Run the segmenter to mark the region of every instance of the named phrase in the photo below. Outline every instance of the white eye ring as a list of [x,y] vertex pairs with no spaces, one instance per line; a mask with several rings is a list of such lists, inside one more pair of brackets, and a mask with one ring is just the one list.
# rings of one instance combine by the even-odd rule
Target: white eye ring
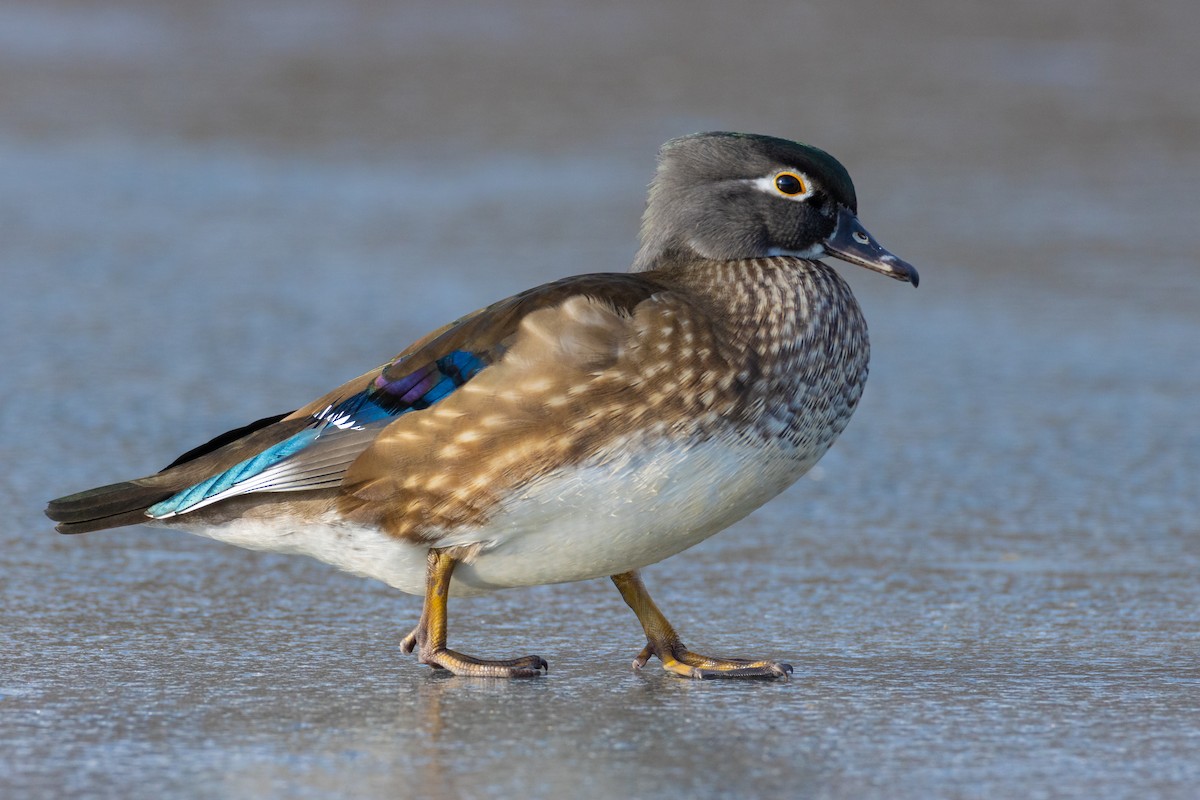
[[[766,176],[749,181],[756,188],[774,197],[794,201],[804,201],[814,194],[815,188],[811,179],[803,173],[796,170],[781,170]],[[793,176],[799,180],[803,187],[803,191],[795,194],[788,194],[778,188],[777,181],[783,176]]]

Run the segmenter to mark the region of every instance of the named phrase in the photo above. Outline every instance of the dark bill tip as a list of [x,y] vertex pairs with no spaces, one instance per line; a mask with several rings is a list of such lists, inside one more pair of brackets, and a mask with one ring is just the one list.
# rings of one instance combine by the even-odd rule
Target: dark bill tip
[[919,274],[915,267],[899,258],[881,246],[865,229],[854,214],[847,208],[841,207],[836,228],[823,244],[828,254],[845,261],[859,265],[901,281],[910,282],[915,288],[919,283]]

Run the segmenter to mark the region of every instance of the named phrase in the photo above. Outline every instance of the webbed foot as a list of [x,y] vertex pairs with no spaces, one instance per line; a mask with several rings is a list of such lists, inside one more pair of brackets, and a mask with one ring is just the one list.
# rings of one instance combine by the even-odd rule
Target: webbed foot
[[664,669],[674,674],[695,679],[729,678],[786,679],[793,671],[789,664],[767,660],[707,657],[693,652],[686,648],[673,628],[653,601],[637,573],[633,571],[612,576],[612,580],[640,621],[647,636],[647,645],[633,661],[633,667],[640,670],[653,655],[662,661]]
[[479,659],[447,648],[447,598],[450,578],[457,561],[443,550],[431,549],[428,558],[426,595],[420,623],[401,642],[401,649],[408,654],[416,650],[420,662],[456,675],[470,677],[513,678],[535,677],[548,672],[548,664],[542,657],[533,655],[513,659],[493,660]]

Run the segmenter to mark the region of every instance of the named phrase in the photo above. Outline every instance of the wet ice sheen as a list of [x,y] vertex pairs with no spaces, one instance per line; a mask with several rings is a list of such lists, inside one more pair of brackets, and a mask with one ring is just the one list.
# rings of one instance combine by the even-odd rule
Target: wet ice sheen
[[[1115,11],[1049,19],[1036,3],[1016,13],[924,2],[920,19],[853,3],[826,8],[764,3],[717,26],[692,14],[638,17],[599,7],[515,21],[432,7],[414,14],[379,9],[373,22],[312,8],[253,38],[274,7],[257,1],[199,16],[129,4],[103,18],[70,7],[0,11],[0,29],[25,31],[0,57],[7,93],[0,128],[0,340],[6,344],[0,424],[3,573],[0,624],[0,796],[421,796],[1191,797],[1200,781],[1200,553],[1195,475],[1200,474],[1200,328],[1194,250],[1197,107],[1185,103],[1196,56],[1180,34],[1200,23],[1193,3],[1142,12],[1135,31]],[[477,655],[543,654],[552,672],[539,682],[495,682],[439,676],[398,652],[397,641],[417,619],[420,601],[301,559],[252,553],[147,528],[59,538],[39,513],[44,499],[160,467],[207,436],[295,405],[391,356],[420,333],[497,298],[563,274],[625,268],[658,141],[690,129],[736,127],[807,139],[841,156],[857,181],[864,224],[922,271],[920,291],[844,266],[872,328],[873,371],[858,415],[816,473],[733,529],[646,572],[648,587],[697,650],[780,658],[796,666],[788,684],[693,683],[627,667],[640,646],[638,625],[607,581],[525,589],[451,603],[452,641]],[[758,42],[717,65],[695,56],[731,39]],[[855,38],[792,35],[851,26]],[[89,31],[87,47],[66,46],[73,24]]]

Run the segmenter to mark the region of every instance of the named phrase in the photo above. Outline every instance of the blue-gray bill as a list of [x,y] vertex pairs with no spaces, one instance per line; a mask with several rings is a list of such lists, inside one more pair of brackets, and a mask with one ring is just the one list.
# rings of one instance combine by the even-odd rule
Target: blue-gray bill
[[915,267],[899,258],[884,248],[866,231],[853,212],[843,205],[839,211],[837,226],[832,234],[825,240],[824,245],[827,253],[839,259],[865,267],[901,281],[910,282],[915,288],[919,283],[919,275]]

